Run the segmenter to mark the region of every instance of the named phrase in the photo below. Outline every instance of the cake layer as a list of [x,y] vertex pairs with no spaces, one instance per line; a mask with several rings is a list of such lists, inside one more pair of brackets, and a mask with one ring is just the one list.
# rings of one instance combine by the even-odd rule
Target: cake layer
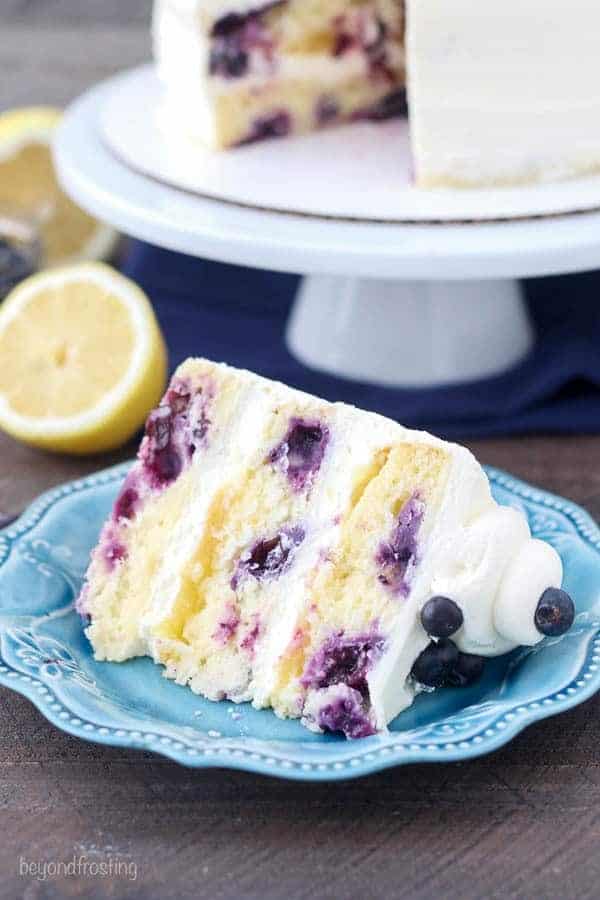
[[209,144],[220,147],[311,130],[338,121],[367,116],[383,117],[404,108],[397,95],[404,85],[403,24],[402,7],[394,0],[330,0],[326,3],[287,0],[240,11],[224,3],[219,15],[201,5],[179,4],[173,0],[157,0],[154,18],[154,38],[159,70],[167,89],[163,117],[169,128],[183,127]]
[[453,638],[452,651],[493,655],[542,638],[533,621],[541,592],[561,583],[561,560],[548,545],[532,540],[526,520],[519,511],[499,507],[492,499],[485,474],[467,450],[342,404],[330,404],[251,374],[197,359],[179,368],[159,409],[150,415],[137,462],[128,477],[96,549],[79,603],[97,659],[121,660],[144,652],[165,666],[165,675],[212,699],[250,700],[258,707],[271,706],[281,716],[302,717],[307,727],[359,737],[379,731],[411,701],[419,687],[414,667],[431,640],[420,613],[434,595],[450,598],[461,626]]

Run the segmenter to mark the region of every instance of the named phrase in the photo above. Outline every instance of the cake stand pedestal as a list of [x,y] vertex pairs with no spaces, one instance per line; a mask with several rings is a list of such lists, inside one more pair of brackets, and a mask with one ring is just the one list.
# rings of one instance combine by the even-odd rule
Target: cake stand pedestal
[[[294,355],[309,366],[340,375],[397,387],[416,387],[478,379],[502,372],[523,358],[532,346],[533,336],[521,294],[518,278],[582,271],[600,265],[600,213],[592,212],[491,222],[450,223],[406,223],[353,220],[264,209],[205,197],[142,173],[108,147],[100,123],[107,101],[138,73],[133,72],[96,87],[70,106],[57,133],[55,156],[59,177],[66,190],[83,208],[132,236],[176,251],[226,262],[305,275],[288,327],[287,342]],[[285,181],[285,150],[280,148],[278,177]],[[566,202],[564,185],[556,188],[562,206]],[[298,154],[291,151],[291,172]],[[256,156],[247,156],[246,164],[256,163]],[[545,188],[545,203],[553,194]]]
[[340,375],[390,386],[422,386],[478,379],[505,370],[523,358],[533,346],[533,336],[518,280],[470,281],[401,281],[318,276],[304,277],[288,326],[287,339],[290,350],[306,365]]

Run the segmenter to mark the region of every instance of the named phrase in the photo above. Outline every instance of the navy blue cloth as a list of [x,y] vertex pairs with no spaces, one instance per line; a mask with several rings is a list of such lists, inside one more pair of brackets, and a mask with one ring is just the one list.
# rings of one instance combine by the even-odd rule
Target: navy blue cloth
[[402,390],[378,387],[309,370],[290,355],[284,343],[285,326],[298,284],[298,277],[211,262],[132,242],[121,268],[146,290],[153,302],[168,343],[172,369],[188,356],[199,355],[243,367],[331,400],[339,400],[382,413],[412,427],[425,428],[448,438],[477,437],[531,432],[600,433],[600,272],[532,280],[526,283],[527,300],[537,333],[536,347],[527,359],[508,373],[474,383],[432,389]]

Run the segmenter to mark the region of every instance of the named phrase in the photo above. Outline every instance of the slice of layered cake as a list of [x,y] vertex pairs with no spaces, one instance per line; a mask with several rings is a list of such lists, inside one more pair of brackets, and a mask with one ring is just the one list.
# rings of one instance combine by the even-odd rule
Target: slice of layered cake
[[131,468],[95,551],[78,605],[97,659],[118,661],[149,654],[172,679],[213,700],[251,701],[284,717],[301,717],[308,727],[362,737],[383,729],[423,689],[470,682],[481,672],[482,658],[541,640],[543,633],[561,634],[573,622],[573,604],[560,588],[563,567],[552,547],[532,538],[522,513],[495,504],[484,472],[467,450],[342,404],[331,404],[254,375],[202,360],[190,360],[178,370],[160,407],[149,416],[137,463]]
[[200,0],[156,0],[154,17],[154,41],[159,70],[168,90],[170,117],[186,122],[189,129],[211,146],[224,147],[306,131],[336,122],[359,117],[386,117],[404,105],[403,93],[397,93],[404,84],[404,26],[402,5],[396,0],[290,0],[215,2]]

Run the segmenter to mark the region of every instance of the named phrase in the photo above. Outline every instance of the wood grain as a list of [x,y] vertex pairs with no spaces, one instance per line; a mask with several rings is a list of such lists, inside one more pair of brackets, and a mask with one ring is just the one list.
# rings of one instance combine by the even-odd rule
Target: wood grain
[[[0,690],[0,770],[0,898],[124,897],[286,900],[396,898],[576,900],[600,896],[600,697],[569,713],[534,726],[494,756],[465,764],[417,766],[338,785],[300,785],[223,771],[193,772],[149,755],[86,744],[56,731],[20,696]],[[37,102],[65,103],[99,78],[148,56],[147,16],[150,4],[144,0],[3,0],[0,9],[0,107]],[[583,504],[600,519],[600,438],[572,437],[480,442],[472,446],[481,459]],[[73,460],[40,454],[0,436],[0,517],[18,512],[42,490],[126,457],[132,450],[99,459]],[[19,874],[20,861],[70,861],[74,855],[98,862],[111,860],[137,866],[137,878],[59,878],[42,882]]]

